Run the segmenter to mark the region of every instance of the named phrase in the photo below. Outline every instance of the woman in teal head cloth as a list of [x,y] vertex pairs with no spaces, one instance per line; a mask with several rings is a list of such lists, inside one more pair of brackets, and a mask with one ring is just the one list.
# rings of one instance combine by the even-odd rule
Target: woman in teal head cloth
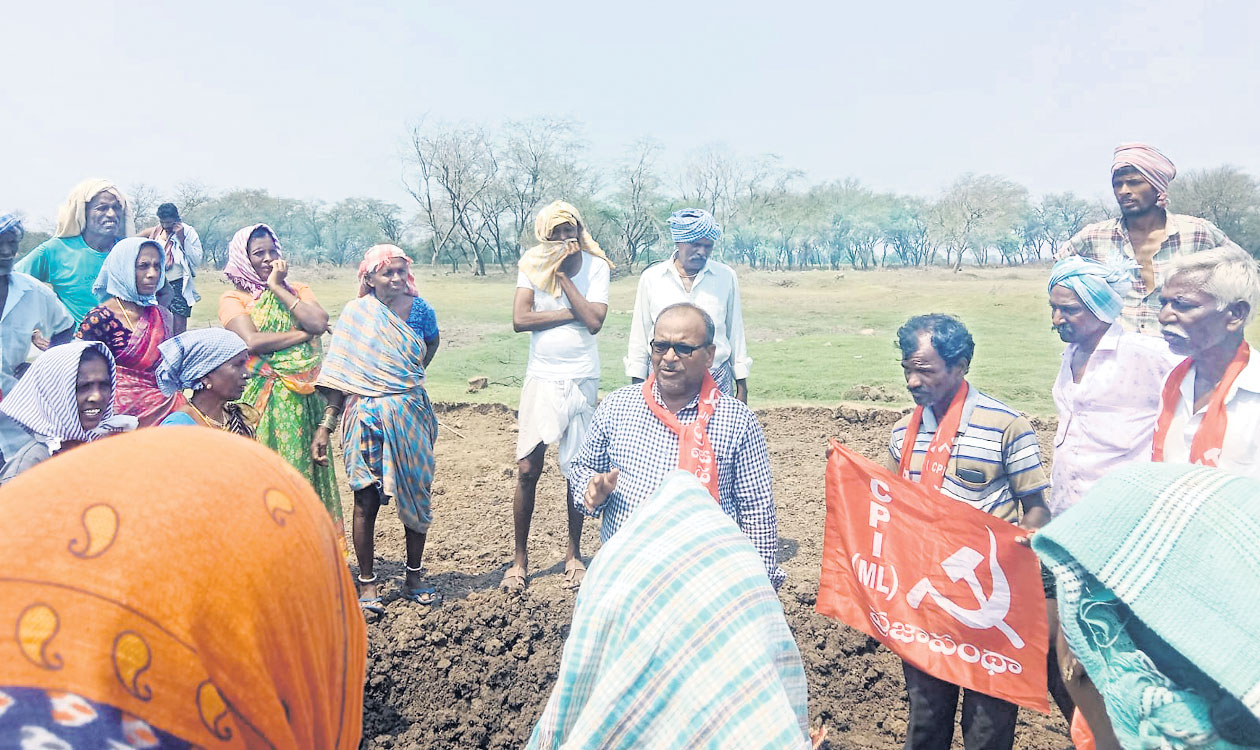
[[805,669],[778,597],[755,548],[699,481],[687,471],[674,471],[595,556],[579,592],[556,683],[526,747],[530,750],[607,747],[811,749],[822,743],[826,730],[809,731]]
[[1146,462],[1122,467],[1104,477],[1076,504],[1037,532],[1031,545],[1056,579],[1062,635],[1080,667],[1067,680],[1083,686],[1073,733],[1086,718],[1098,750],[1137,748],[1225,750],[1260,747],[1260,635],[1256,623],[1260,602],[1260,482],[1212,467]]
[[185,402],[182,393],[164,394],[157,386],[155,372],[160,360],[159,345],[168,338],[172,329],[172,319],[169,311],[157,303],[156,292],[163,286],[165,265],[162,248],[154,241],[141,238],[128,238],[118,242],[105,261],[92,288],[102,303],[91,309],[83,320],[77,335],[84,340],[102,342],[109,348],[115,360],[117,371],[117,384],[114,394],[115,413],[137,417],[141,427],[154,426]]

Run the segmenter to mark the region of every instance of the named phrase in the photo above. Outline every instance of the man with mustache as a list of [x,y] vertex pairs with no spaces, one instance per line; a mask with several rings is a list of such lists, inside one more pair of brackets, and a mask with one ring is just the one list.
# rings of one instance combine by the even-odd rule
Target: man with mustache
[[1159,321],[1172,353],[1188,358],[1171,371],[1162,390],[1160,410],[1154,431],[1152,460],[1215,466],[1229,472],[1260,479],[1260,355],[1244,340],[1244,331],[1260,304],[1260,272],[1254,259],[1236,246],[1226,246],[1174,260],[1160,295]]
[[101,179],[89,179],[74,187],[60,210],[54,236],[35,248],[18,263],[17,270],[49,285],[74,318],[76,326],[99,301],[91,289],[107,255],[118,240],[131,235],[131,217],[126,197],[114,183]]
[[[1152,437],[1159,409],[1159,394],[1167,374],[1179,360],[1162,340],[1122,329],[1118,319],[1131,284],[1130,269],[1123,264],[1109,265],[1070,255],[1053,265],[1048,286],[1052,326],[1067,345],[1053,391],[1058,416],[1049,510],[1054,517],[1076,504],[1099,479],[1123,465],[1149,460]],[[1060,634],[1056,590],[1047,588],[1047,606],[1052,650],[1049,676],[1052,694],[1059,698],[1058,690],[1065,688],[1071,699],[1058,701],[1067,719],[1073,721],[1073,705],[1093,727],[1102,727],[1106,715],[1102,700]]]
[[[1038,440],[1028,420],[1008,406],[970,386],[965,378],[974,352],[974,341],[964,325],[951,315],[935,314],[912,317],[896,332],[903,371],[916,408],[894,425],[885,466],[908,480],[928,486],[932,490],[1030,530],[1039,528],[1051,519],[1042,494],[1049,485],[1042,465]],[[952,742],[959,687],[902,662],[911,709],[905,746],[909,750],[948,750]],[[1016,705],[967,688],[963,691],[962,724],[964,746],[969,750],[991,750],[1012,748],[1018,709]]]
[[1071,255],[1053,265],[1048,287],[1052,327],[1067,345],[1053,390],[1058,417],[1049,511],[1056,516],[1075,504],[1096,481],[1113,469],[1131,462],[1148,460],[1159,404],[1159,393],[1170,369],[1182,359],[1172,354],[1165,343],[1153,337],[1124,331],[1118,319],[1131,284],[1129,267],[1105,264]]
[[721,392],[710,372],[715,354],[715,324],[708,314],[695,304],[683,303],[667,306],[656,319],[650,346],[652,369],[643,383],[623,387],[606,396],[596,409],[582,447],[568,469],[576,507],[591,517],[602,517],[601,539],[608,541],[673,470],[682,469],[696,475],[722,509],[750,539],[765,564],[769,580],[777,589],[786,577],[777,564],[778,537],[768,452],[762,429],[752,411],[742,402]]
[[14,262],[24,231],[16,214],[0,215],[0,396],[11,391],[16,382],[18,368],[26,362],[32,343],[42,349],[69,341],[75,330],[73,319],[51,290],[28,275],[13,271]]
[[722,230],[711,213],[702,209],[688,208],[673,213],[668,220],[675,251],[672,257],[643,270],[638,285],[624,370],[635,384],[647,378],[652,358],[649,344],[655,320],[667,306],[687,302],[702,308],[716,325],[713,340],[715,351],[712,374],[721,392],[747,403],[747,379],[752,361],[747,352],[738,279],[732,267],[710,258],[716,241],[720,239]]
[[1232,243],[1222,231],[1205,219],[1167,212],[1167,190],[1177,171],[1172,162],[1155,147],[1140,143],[1125,143],[1115,148],[1112,169],[1112,188],[1121,212],[1121,217],[1088,225],[1061,247],[1056,256],[1060,259],[1074,255],[1105,262],[1118,262],[1126,258],[1133,266],[1130,272],[1131,287],[1125,297],[1120,320],[1124,328],[1153,336],[1158,336],[1159,291],[1167,275],[1167,266],[1174,258]]

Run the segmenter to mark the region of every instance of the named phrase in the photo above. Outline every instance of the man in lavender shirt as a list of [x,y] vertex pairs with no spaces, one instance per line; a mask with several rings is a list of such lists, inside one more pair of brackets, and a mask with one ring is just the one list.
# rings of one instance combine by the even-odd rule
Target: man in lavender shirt
[[1150,460],[1153,434],[1159,411],[1161,389],[1167,374],[1180,359],[1172,355],[1165,341],[1124,331],[1117,322],[1130,278],[1129,270],[1072,255],[1054,264],[1048,288],[1052,326],[1067,345],[1053,391],[1059,421],[1056,435],[1049,510],[1056,516],[1075,504],[1098,479],[1116,468],[1131,462]]
[[[1160,408],[1161,391],[1167,375],[1180,359],[1172,354],[1163,340],[1124,330],[1118,321],[1130,285],[1131,269],[1070,255],[1054,265],[1048,287],[1052,326],[1067,345],[1052,393],[1058,414],[1049,506],[1052,515],[1061,514],[1081,499],[1094,483],[1112,470],[1132,462],[1150,461],[1153,435]],[[1106,714],[1101,698],[1059,631],[1056,600],[1048,598],[1047,609],[1052,642],[1051,655],[1061,670],[1050,674],[1050,688],[1062,710],[1070,705],[1093,726]],[[1061,700],[1059,684],[1065,688],[1072,701]]]

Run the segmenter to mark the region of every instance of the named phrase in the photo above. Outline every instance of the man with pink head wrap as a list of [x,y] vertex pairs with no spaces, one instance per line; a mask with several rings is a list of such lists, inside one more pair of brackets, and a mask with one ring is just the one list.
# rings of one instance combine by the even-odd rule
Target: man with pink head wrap
[[1125,143],[1115,148],[1111,170],[1113,191],[1122,216],[1086,226],[1059,249],[1056,259],[1077,255],[1104,263],[1132,265],[1131,284],[1118,322],[1126,329],[1154,336],[1161,336],[1157,317],[1160,309],[1159,292],[1164,280],[1166,265],[1178,256],[1233,244],[1223,232],[1207,220],[1168,212],[1168,188],[1178,172],[1171,160],[1155,147],[1141,143]]

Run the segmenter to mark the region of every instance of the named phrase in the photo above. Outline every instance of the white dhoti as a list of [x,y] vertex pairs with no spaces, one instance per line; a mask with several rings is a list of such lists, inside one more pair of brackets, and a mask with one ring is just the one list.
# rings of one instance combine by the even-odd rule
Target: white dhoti
[[558,450],[557,458],[561,469],[565,470],[580,448],[593,415],[598,398],[599,377],[573,380],[544,380],[527,376],[522,389],[518,418],[517,460],[525,458],[540,444],[556,445]]

